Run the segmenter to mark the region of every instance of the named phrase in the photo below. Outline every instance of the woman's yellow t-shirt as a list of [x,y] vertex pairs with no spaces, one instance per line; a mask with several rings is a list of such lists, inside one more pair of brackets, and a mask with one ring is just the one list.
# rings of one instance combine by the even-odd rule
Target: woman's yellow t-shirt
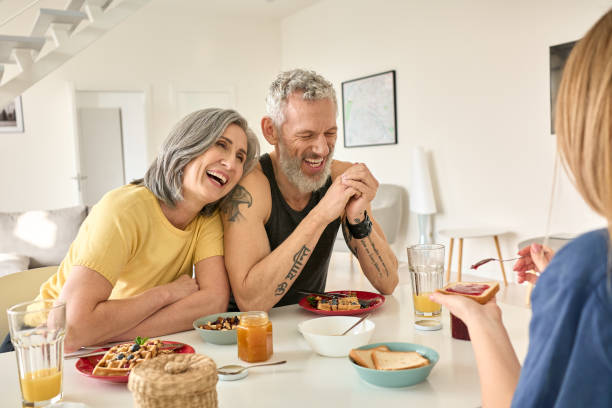
[[114,287],[109,299],[116,299],[134,296],[154,287],[174,281],[183,273],[191,276],[194,264],[209,257],[223,255],[223,232],[222,223],[218,211],[208,217],[199,215],[183,230],[175,228],[164,215],[157,199],[150,190],[143,186],[127,185],[109,192],[95,205],[82,225],[76,238],[56,273],[41,286],[39,298],[48,299],[57,299],[73,266],[78,265],[87,267],[96,271],[106,278]]

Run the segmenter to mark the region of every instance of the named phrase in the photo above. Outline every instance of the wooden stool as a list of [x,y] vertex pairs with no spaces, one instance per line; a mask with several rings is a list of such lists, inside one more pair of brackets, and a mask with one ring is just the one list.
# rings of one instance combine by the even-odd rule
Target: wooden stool
[[[478,238],[491,237],[493,238],[499,259],[503,259],[502,256],[499,244],[498,236],[508,232],[501,230],[471,229],[451,229],[439,231],[439,234],[450,237],[450,243],[448,255],[448,266],[445,277],[447,284],[450,280],[450,276],[454,243],[454,239],[458,238],[459,242],[458,255],[458,272],[457,281],[461,281],[462,277],[462,260],[463,240],[470,238]],[[503,262],[500,262],[500,267],[502,272],[504,283],[507,287],[507,280],[504,267]],[[486,256],[481,257],[486,259]]]

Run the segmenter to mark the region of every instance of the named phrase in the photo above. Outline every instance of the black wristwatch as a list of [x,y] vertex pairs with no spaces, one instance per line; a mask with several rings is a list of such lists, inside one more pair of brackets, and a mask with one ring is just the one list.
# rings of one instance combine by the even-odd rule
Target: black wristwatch
[[372,228],[372,223],[366,211],[364,211],[365,216],[364,220],[357,224],[351,224],[348,220],[347,216],[347,226],[350,233],[353,238],[358,239],[362,239],[370,235]]

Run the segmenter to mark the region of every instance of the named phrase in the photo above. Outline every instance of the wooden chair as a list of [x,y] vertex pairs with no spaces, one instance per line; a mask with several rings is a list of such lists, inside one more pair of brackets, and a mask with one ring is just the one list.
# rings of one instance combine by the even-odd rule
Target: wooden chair
[[[454,243],[454,239],[458,238],[459,243],[458,252],[458,270],[457,281],[462,281],[462,272],[463,240],[470,238],[477,238],[492,237],[494,242],[499,259],[503,259],[500,248],[498,237],[506,233],[506,231],[494,229],[450,229],[439,231],[439,234],[450,237],[450,244],[448,254],[448,267],[445,275],[446,283],[450,282],[450,276]],[[504,262],[499,262],[503,278],[504,284],[508,284],[503,263]]]
[[6,310],[13,305],[35,299],[39,293],[40,287],[47,279],[57,271],[58,266],[48,266],[10,274],[0,277],[0,343],[9,332]]

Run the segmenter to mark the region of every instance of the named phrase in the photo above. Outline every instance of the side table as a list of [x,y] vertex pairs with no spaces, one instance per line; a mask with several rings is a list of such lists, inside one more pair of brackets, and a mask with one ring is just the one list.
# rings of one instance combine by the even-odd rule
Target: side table
[[[459,242],[458,253],[458,270],[457,281],[461,281],[462,275],[462,260],[463,240],[471,238],[480,238],[491,237],[493,238],[499,259],[503,259],[500,248],[498,236],[507,233],[507,231],[496,229],[447,229],[438,231],[439,234],[446,236],[450,238],[450,242],[448,260],[448,266],[445,277],[447,284],[450,280],[450,276],[454,243],[454,239],[458,238]],[[500,266],[503,277],[504,283],[507,287],[507,280],[504,267],[503,262],[500,262]]]

